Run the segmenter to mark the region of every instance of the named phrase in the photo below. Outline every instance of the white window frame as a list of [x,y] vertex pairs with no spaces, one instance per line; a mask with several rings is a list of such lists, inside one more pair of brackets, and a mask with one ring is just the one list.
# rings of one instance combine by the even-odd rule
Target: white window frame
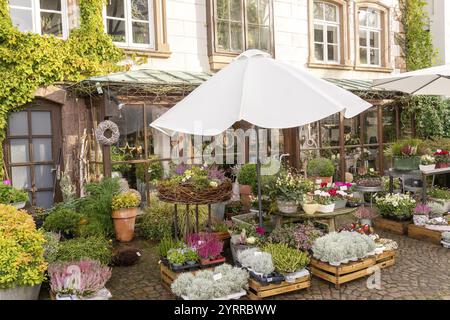
[[[321,63],[334,64],[341,64],[341,51],[340,53],[341,34],[340,11],[340,7],[332,3],[327,2],[323,1],[318,1],[314,3],[320,3],[326,6],[334,6],[336,9],[336,22],[320,19],[318,19],[313,16],[313,52],[314,60]],[[335,27],[337,30],[337,44],[329,44],[337,47],[337,56],[336,60],[328,60],[328,47],[329,43],[328,42],[327,31],[329,27]],[[314,37],[315,33],[315,28],[316,24],[322,26],[323,38],[323,42],[316,41]],[[323,44],[323,60],[318,60],[315,55],[315,44]]]
[[[124,1],[124,18],[112,17],[107,16],[106,4],[103,9],[104,24],[105,32],[108,33],[107,26],[107,20],[114,20],[125,21],[125,42],[119,42],[113,41],[117,46],[127,48],[136,48],[155,49],[155,36],[154,25],[155,17],[154,13],[153,0],[147,0],[148,4],[148,13],[149,17],[148,21],[144,20],[140,20],[132,19],[131,8],[131,0],[121,0]],[[133,22],[138,22],[147,23],[149,26],[149,44],[135,43],[133,42],[132,25]]]
[[[381,67],[381,51],[382,45],[381,40],[382,28],[381,24],[382,12],[379,10],[371,8],[360,8],[358,14],[358,24],[359,22],[359,15],[361,11],[366,11],[366,26],[359,24],[358,37],[358,54],[360,65],[365,66]],[[378,27],[372,27],[368,25],[368,17],[367,12],[376,12],[378,15]],[[370,47],[370,32],[378,34],[378,41],[379,47]],[[372,64],[370,58],[370,50],[378,50],[378,60],[377,64]],[[359,35],[361,31],[365,32],[366,36],[366,46],[361,46],[360,41],[360,37]],[[365,64],[361,63],[361,56],[360,49],[362,48],[366,49],[366,59],[367,63]]]
[[67,0],[61,0],[61,11],[42,9],[40,7],[40,0],[31,0],[31,7],[26,7],[14,5],[9,5],[10,8],[25,10],[32,12],[32,24],[33,28],[32,32],[43,35],[41,27],[41,12],[54,13],[62,14],[62,39],[67,39],[68,35],[69,35],[68,20],[67,4]]

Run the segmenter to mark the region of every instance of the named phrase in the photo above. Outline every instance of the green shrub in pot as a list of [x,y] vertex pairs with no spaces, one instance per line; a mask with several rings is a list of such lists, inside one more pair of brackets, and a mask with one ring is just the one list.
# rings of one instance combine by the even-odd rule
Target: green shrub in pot
[[335,168],[332,161],[330,159],[319,157],[320,158],[315,158],[309,161],[307,165],[307,173],[309,177],[331,177],[333,176],[335,172]]
[[84,259],[89,259],[98,261],[107,266],[111,262],[112,256],[112,247],[110,242],[102,236],[96,236],[98,237],[77,238],[60,242],[58,250],[53,259],[58,262],[77,261]]
[[243,165],[242,165],[238,173],[237,178],[238,181],[240,185],[247,185],[251,186],[253,194],[257,194],[257,175],[256,164],[252,163],[248,163]]
[[[42,283],[45,278],[44,273],[47,268],[47,264],[44,258],[44,248],[45,240],[43,232],[36,229],[33,219],[26,211],[16,209],[15,207],[8,205],[0,204],[0,295],[3,299],[22,298],[37,299],[34,288]],[[19,297],[15,296],[14,290],[19,289],[31,290],[27,297]]]
[[43,227],[46,231],[60,233],[64,236],[69,237],[78,236],[80,233],[80,229],[81,225],[87,223],[86,217],[82,214],[70,209],[63,206],[56,206],[44,220]]

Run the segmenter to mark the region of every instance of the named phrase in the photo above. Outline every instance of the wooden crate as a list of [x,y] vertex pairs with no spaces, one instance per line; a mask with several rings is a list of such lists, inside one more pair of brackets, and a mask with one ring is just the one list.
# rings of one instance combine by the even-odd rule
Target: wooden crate
[[374,219],[374,226],[377,228],[384,230],[389,231],[396,234],[402,235],[406,235],[408,231],[408,227],[411,223],[411,221],[396,221],[387,219],[380,217],[378,217]]
[[335,284],[336,288],[339,288],[341,284],[364,277],[370,275],[374,271],[369,269],[377,264],[375,257],[369,257],[363,260],[355,262],[352,262],[338,266],[331,266],[330,264],[315,259],[311,259],[311,273],[316,276],[332,283]]
[[169,267],[162,263],[160,263],[160,275],[162,283],[162,284],[167,290],[171,292],[171,285],[176,278],[181,274],[185,273],[190,272],[194,274],[199,271],[204,270],[213,270],[214,268],[215,267],[198,269],[191,271],[193,270],[181,272],[176,272],[170,269]]
[[290,292],[296,291],[310,287],[310,275],[306,275],[299,278],[294,282],[292,283],[284,281],[279,284],[275,284],[263,285],[258,282],[252,278],[249,279],[249,288],[247,296],[250,300],[257,300],[273,296]]
[[411,223],[408,227],[408,236],[415,239],[430,242],[439,245],[441,244],[441,233],[440,231],[432,230],[426,228],[422,226],[418,226]]
[[395,257],[396,253],[395,250],[389,250],[391,251],[386,251],[382,253],[375,256],[376,264],[376,265],[382,269],[392,266],[395,264]]

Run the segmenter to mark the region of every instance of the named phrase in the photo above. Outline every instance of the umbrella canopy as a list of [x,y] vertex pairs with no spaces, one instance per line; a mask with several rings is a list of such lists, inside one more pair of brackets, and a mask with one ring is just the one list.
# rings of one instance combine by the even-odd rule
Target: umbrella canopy
[[170,135],[175,132],[210,136],[220,134],[241,119],[260,127],[277,129],[296,127],[320,120],[338,112],[344,111],[345,117],[350,118],[362,112],[372,105],[357,96],[324,80],[318,78],[306,71],[291,66],[271,58],[269,54],[256,50],[249,50],[243,53],[227,66],[197,88],[185,98],[156,120],[151,123],[152,127],[159,129]]
[[379,79],[373,81],[373,86],[394,91],[400,91],[416,95],[450,95],[450,65],[443,65],[400,74],[390,77]]

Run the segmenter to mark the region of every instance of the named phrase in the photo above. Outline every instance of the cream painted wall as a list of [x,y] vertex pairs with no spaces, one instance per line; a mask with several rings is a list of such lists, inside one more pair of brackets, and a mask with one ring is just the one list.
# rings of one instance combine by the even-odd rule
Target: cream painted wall
[[448,0],[427,0],[427,9],[429,14],[430,20],[430,32],[432,33],[433,43],[438,52],[438,56],[435,62],[435,65],[438,65],[450,63],[450,4]]

